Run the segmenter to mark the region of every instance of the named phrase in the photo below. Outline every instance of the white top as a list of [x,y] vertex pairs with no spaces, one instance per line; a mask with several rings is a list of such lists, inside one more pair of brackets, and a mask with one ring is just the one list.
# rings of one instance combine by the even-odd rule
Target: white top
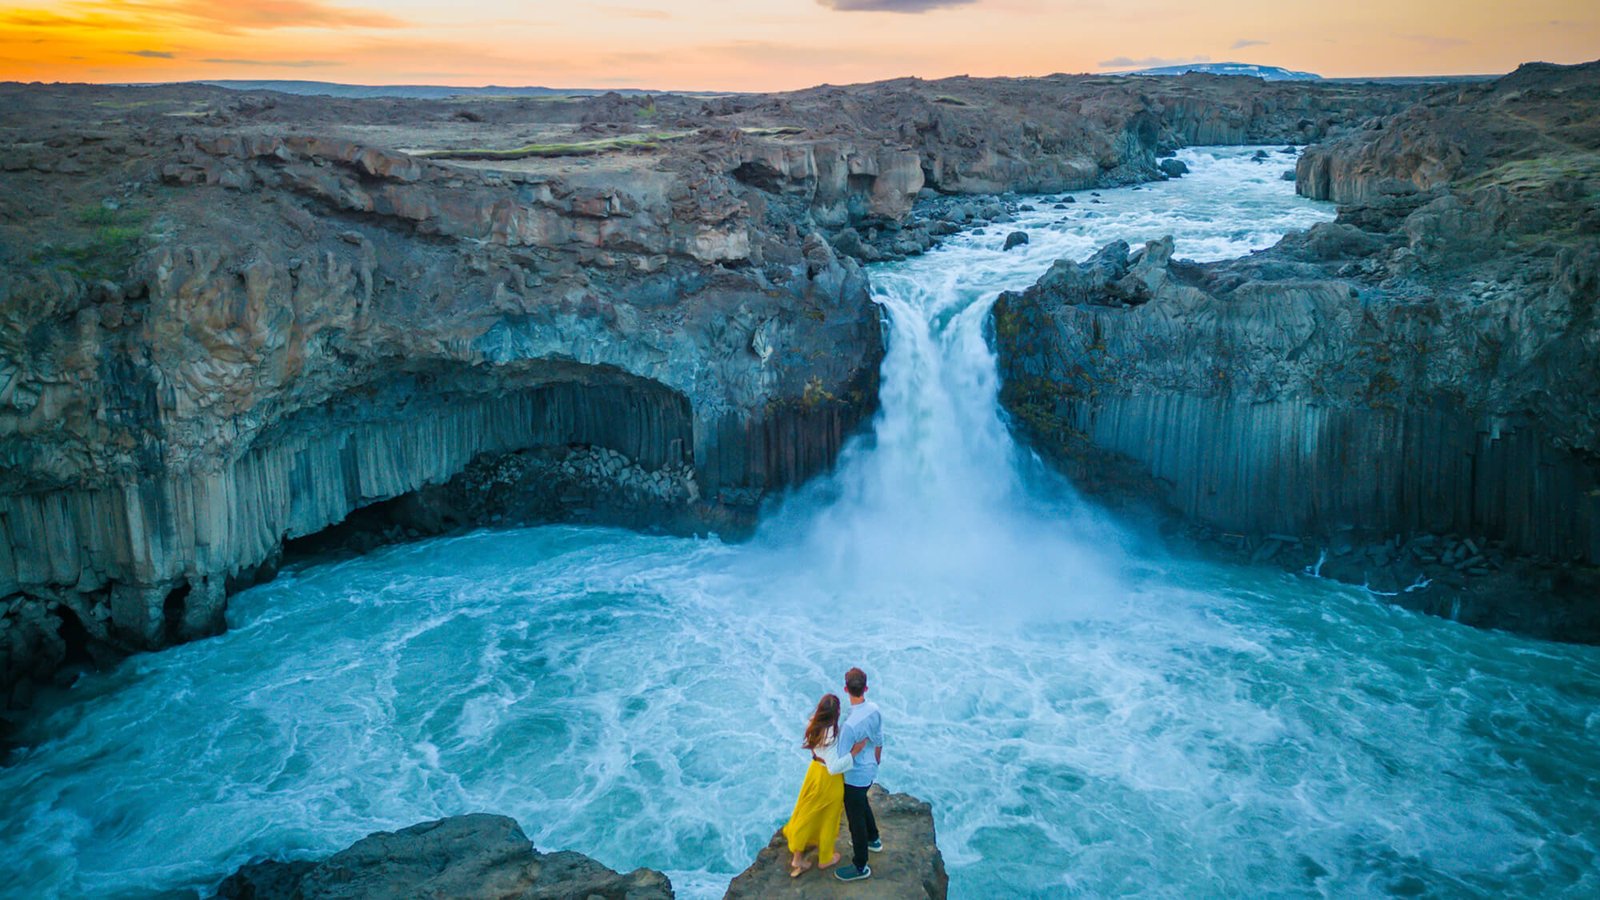
[[835,775],[849,771],[853,765],[853,759],[847,748],[840,750],[837,735],[834,740],[828,743],[818,746],[811,751],[815,757],[824,763],[829,773]]

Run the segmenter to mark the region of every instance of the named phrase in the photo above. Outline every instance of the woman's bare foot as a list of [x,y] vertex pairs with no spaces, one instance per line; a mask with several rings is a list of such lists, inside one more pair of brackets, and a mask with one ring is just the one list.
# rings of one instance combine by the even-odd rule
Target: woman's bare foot
[[796,878],[812,867],[812,863],[806,860],[804,850],[802,853],[794,854],[791,861],[789,874],[791,878]]
[[841,860],[841,856],[839,853],[835,853],[831,859],[827,863],[821,864],[821,868],[829,868],[838,864]]

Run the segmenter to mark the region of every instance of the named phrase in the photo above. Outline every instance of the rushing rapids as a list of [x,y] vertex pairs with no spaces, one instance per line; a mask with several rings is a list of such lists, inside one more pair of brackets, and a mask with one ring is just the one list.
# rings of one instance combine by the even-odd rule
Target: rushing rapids
[[515,815],[538,846],[578,849],[614,866],[665,869],[683,896],[718,896],[788,811],[806,759],[794,747],[803,715],[851,663],[866,666],[889,724],[882,781],[932,801],[957,896],[1153,895],[1590,895],[1600,890],[1593,822],[1600,818],[1600,649],[1544,644],[1393,609],[1361,591],[1305,577],[1166,560],[1102,519],[1012,442],[997,409],[995,364],[982,329],[996,292],[1027,285],[1058,256],[1084,257],[1108,240],[1176,236],[1179,256],[1205,260],[1240,255],[1332,214],[1278,178],[1288,157],[1255,163],[1250,148],[1186,152],[1193,174],[1179,181],[1036,203],[1016,224],[1032,241],[1004,252],[1005,229],[957,236],[931,254],[872,273],[893,328],[875,431],[849,447],[836,474],[790,498],[746,545],[567,527],[482,532],[400,546],[341,563],[302,566],[233,599],[228,633],[83,676],[21,735],[31,746],[0,774],[11,877],[0,891],[15,896],[129,896],[210,884],[251,857],[327,854],[374,830],[483,809]]

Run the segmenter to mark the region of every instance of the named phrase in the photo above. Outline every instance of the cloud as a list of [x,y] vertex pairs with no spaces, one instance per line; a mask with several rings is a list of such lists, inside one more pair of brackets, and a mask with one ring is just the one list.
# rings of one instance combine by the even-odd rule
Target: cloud
[[318,27],[396,28],[406,25],[404,21],[378,11],[332,5],[310,0],[246,0],[242,2],[218,3],[213,0],[176,0],[169,5],[178,14],[221,26],[247,30]]
[[220,3],[209,0],[152,0],[132,5],[121,0],[70,0],[51,13],[9,9],[0,13],[0,25],[33,29],[58,30],[111,30],[161,33],[176,28],[198,28],[222,34],[293,28],[402,28],[410,23],[379,11],[324,3],[319,0],[237,0]]
[[1261,46],[1270,43],[1264,40],[1252,39],[1239,39],[1232,44],[1230,49],[1236,50],[1256,46]]
[[127,55],[144,58],[155,59],[171,59],[175,58],[174,53],[170,52],[142,49],[133,51],[126,51]]
[[977,0],[816,0],[819,4],[837,11],[871,11],[916,14],[927,12],[940,8],[970,4]]
[[1471,42],[1464,39],[1452,37],[1420,34],[1400,35],[1403,39],[1424,45],[1427,49],[1437,50],[1450,49],[1467,45]]
[[1146,68],[1193,64],[1210,62],[1210,56],[1200,55],[1199,56],[1168,58],[1154,56],[1136,59],[1125,56],[1121,56],[1098,62],[1097,66],[1101,68],[1129,69],[1136,68]]
[[203,63],[242,66],[276,67],[289,68],[314,68],[340,66],[344,64],[336,61],[308,60],[268,60],[225,58],[207,58],[199,61]]
[[76,27],[93,24],[83,19],[70,17],[48,12],[34,12],[23,10],[10,10],[0,15],[0,24],[11,27],[33,29],[56,29]]

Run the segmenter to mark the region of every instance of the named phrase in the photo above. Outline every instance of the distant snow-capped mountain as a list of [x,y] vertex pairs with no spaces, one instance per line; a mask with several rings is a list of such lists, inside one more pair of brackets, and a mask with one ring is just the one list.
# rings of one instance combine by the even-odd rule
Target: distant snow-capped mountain
[[1234,62],[1199,63],[1158,67],[1126,72],[1119,74],[1157,76],[1180,75],[1192,72],[1219,75],[1232,75],[1256,77],[1269,81],[1298,81],[1321,80],[1321,76],[1313,73],[1290,70],[1280,67],[1249,64]]

